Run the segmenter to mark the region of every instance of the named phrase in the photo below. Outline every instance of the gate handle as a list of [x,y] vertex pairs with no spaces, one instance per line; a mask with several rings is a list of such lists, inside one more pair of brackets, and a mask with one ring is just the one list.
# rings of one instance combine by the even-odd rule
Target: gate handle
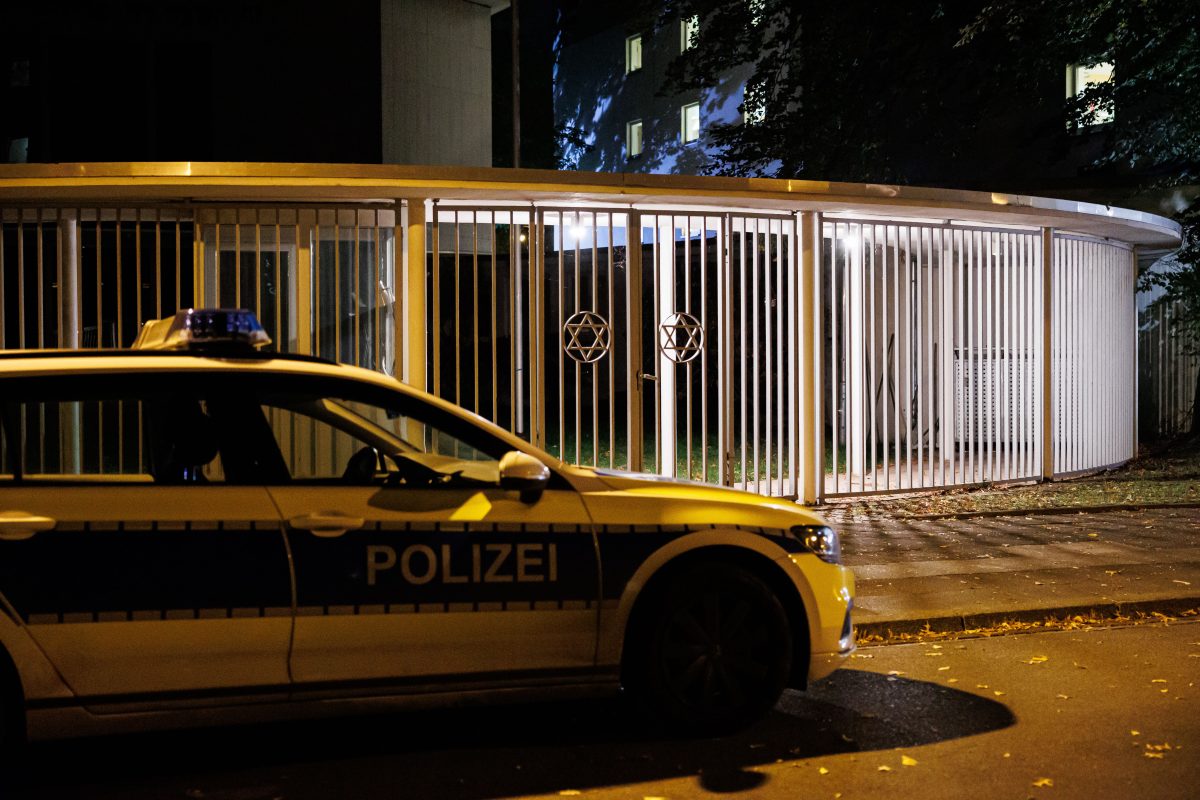
[[29,539],[37,532],[51,530],[56,527],[57,521],[53,518],[32,514],[22,511],[1,511],[0,516],[0,540],[13,541],[19,541]]
[[640,377],[644,380],[656,381],[658,380],[657,376],[647,373],[643,373]]
[[355,530],[364,526],[364,518],[343,516],[332,513],[317,512],[291,518],[288,523],[295,529],[310,531],[314,536],[330,538],[340,536],[351,530]]

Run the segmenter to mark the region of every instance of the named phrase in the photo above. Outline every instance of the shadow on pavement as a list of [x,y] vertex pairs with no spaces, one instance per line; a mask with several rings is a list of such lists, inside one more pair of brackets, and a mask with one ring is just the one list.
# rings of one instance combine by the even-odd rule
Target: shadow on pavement
[[1016,720],[1001,703],[943,686],[863,671],[842,670],[805,693],[789,691],[768,718],[741,734],[719,739],[670,738],[644,729],[621,702],[587,701],[494,707],[89,739],[32,745],[27,752],[30,797],[149,798],[173,797],[212,800],[265,800],[269,798],[394,797],[484,798],[550,793],[694,776],[700,788],[717,794],[744,791],[764,785],[770,777],[754,767],[830,754],[920,745],[1002,729]]

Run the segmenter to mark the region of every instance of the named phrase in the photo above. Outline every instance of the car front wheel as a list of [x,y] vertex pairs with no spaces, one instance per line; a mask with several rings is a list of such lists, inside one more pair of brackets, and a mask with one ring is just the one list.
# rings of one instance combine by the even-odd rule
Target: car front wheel
[[785,609],[771,588],[757,576],[741,567],[717,563],[705,563],[690,567],[670,581],[645,627],[638,660],[642,662],[632,683],[657,714],[678,729],[704,734],[718,734],[738,729],[760,717],[775,705],[786,684],[792,660],[792,638]]

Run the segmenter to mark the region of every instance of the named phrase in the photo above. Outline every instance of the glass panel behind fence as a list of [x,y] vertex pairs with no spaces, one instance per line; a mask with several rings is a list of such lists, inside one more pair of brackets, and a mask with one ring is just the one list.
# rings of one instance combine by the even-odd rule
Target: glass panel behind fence
[[526,439],[534,440],[534,349],[536,324],[534,298],[535,283],[531,262],[535,235],[528,210],[435,208],[434,221],[428,225],[427,298],[427,385],[431,392],[474,411]]
[[272,340],[271,348],[280,352],[298,352],[297,295],[297,274],[300,243],[304,241],[311,224],[302,211],[294,209],[224,208],[206,208],[199,211],[198,218],[204,249],[205,305],[232,308],[248,308],[255,311]]
[[394,325],[394,260],[395,212],[390,209],[320,209],[317,215],[317,225],[310,229],[310,244],[313,261],[313,353],[332,360],[395,374]]

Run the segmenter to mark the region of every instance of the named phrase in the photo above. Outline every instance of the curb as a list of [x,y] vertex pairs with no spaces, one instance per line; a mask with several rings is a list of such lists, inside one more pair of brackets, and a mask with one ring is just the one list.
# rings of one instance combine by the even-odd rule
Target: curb
[[[970,511],[964,512],[950,512],[922,515],[898,515],[892,516],[881,514],[868,517],[867,521],[883,519],[894,521],[933,521],[947,519],[965,519],[999,517],[1104,513],[1120,511],[1135,511],[1177,508],[1184,509],[1200,508],[1200,502],[1160,503],[1120,504],[1097,506]],[[843,524],[865,521],[859,518],[843,520]]]
[[1184,612],[1200,610],[1200,596],[1184,597],[1124,602],[1092,603],[1079,605],[962,615],[949,615],[919,619],[870,622],[855,625],[856,637],[879,636],[885,641],[899,634],[917,634],[928,631],[938,633],[961,632],[1015,622],[1042,622],[1049,618],[1065,619],[1077,615],[1086,615],[1094,618],[1111,619],[1138,613],[1178,616]]

